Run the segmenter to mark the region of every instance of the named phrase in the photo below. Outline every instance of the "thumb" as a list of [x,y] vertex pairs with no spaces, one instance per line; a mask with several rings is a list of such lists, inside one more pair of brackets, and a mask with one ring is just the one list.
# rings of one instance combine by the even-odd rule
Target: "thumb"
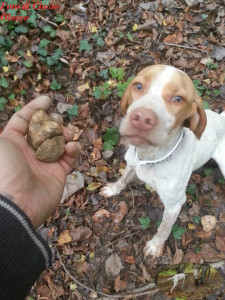
[[40,96],[30,102],[20,110],[13,115],[4,130],[4,134],[5,132],[6,134],[7,130],[12,130],[25,136],[28,130],[28,127],[33,114],[39,109],[46,110],[50,107],[51,101],[51,99],[47,96]]

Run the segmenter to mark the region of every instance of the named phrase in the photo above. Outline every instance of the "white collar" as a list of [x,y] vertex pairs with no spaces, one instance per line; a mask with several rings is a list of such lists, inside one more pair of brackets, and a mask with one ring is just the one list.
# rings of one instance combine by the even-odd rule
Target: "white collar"
[[136,165],[141,165],[150,164],[154,165],[157,164],[170,160],[179,148],[183,139],[184,135],[184,129],[183,129],[180,134],[180,135],[176,144],[171,151],[161,158],[159,159],[147,161],[145,161],[138,159],[137,149],[135,146],[135,159]]

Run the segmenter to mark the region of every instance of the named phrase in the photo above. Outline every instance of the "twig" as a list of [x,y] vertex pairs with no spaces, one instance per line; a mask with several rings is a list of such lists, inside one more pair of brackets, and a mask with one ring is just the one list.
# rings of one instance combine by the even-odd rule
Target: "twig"
[[104,246],[104,247],[108,247],[115,243],[116,242],[121,239],[121,240],[124,239],[125,239],[133,235],[137,234],[137,235],[142,232],[149,228],[151,226],[149,226],[146,228],[141,230],[130,234],[124,237],[120,237],[115,240],[112,242]]
[[[101,292],[95,290],[89,287],[88,287],[80,282],[69,272],[65,266],[59,253],[57,249],[55,249],[58,257],[62,266],[64,270],[71,279],[78,285],[92,292],[96,293],[100,295],[112,299],[110,298],[117,299],[121,299],[125,297],[136,296],[134,297],[139,296],[146,295],[152,293],[154,293],[158,291],[158,289],[151,291],[146,291],[146,289],[154,288],[155,286],[155,284],[151,283],[139,288],[138,288],[128,291],[128,293],[119,294],[111,295]],[[135,293],[135,291],[140,292],[145,291],[145,293]],[[100,299],[102,298],[97,298]]]
[[44,21],[58,28],[58,25],[57,24],[46,19],[39,14],[36,15]]
[[[57,249],[55,249],[57,254],[57,256],[59,259],[62,266],[64,270],[73,281],[80,286],[88,290],[99,294],[100,295],[104,296],[109,297],[109,295],[102,292],[96,291],[93,289],[89,287],[88,287],[80,282],[69,272],[65,266]],[[114,295],[110,295],[111,299],[112,298],[118,299],[118,296]],[[123,295],[119,295],[119,297],[121,296]]]
[[179,44],[168,43],[164,42],[161,42],[158,44],[165,45],[176,47],[189,49],[199,51],[206,53],[208,53],[207,51],[194,47],[181,45]]

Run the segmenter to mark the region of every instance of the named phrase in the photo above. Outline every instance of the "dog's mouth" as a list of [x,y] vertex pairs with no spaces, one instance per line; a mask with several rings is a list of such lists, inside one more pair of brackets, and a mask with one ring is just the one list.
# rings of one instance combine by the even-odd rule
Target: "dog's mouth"
[[142,146],[146,146],[153,145],[150,141],[143,137],[134,135],[129,135],[121,134],[128,142],[130,144],[137,147],[140,146],[138,147]]

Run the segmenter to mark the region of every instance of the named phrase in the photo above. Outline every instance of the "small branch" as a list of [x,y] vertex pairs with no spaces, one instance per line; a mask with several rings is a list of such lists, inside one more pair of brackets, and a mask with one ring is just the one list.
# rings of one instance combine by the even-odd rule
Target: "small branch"
[[207,51],[194,47],[181,45],[177,44],[162,42],[161,42],[158,44],[171,46],[175,47],[184,48],[192,50],[201,51],[201,52],[208,53]]
[[[125,297],[130,297],[135,296],[133,297],[145,295],[157,292],[158,290],[158,289],[151,291],[146,291],[146,289],[151,289],[155,287],[155,284],[153,283],[148,284],[139,288],[138,288],[128,291],[128,293],[119,294],[111,295],[101,292],[95,290],[89,287],[88,287],[80,282],[69,272],[65,266],[59,253],[57,249],[55,249],[57,254],[58,259],[59,259],[62,266],[64,270],[71,279],[78,285],[90,291],[98,294],[105,297],[112,299],[121,299]],[[145,293],[139,293],[142,292],[142,291]],[[138,293],[134,293],[137,291]]]
[[146,229],[142,229],[142,230],[132,233],[124,237],[120,237],[115,240],[112,242],[104,246],[104,247],[108,247],[120,240],[125,239],[133,235],[136,235],[137,233],[137,235],[142,232],[149,228],[150,227],[149,225]]
[[57,24],[46,19],[39,14],[37,14],[37,16],[47,23],[48,23],[56,27],[57,29],[58,27],[58,25]]

